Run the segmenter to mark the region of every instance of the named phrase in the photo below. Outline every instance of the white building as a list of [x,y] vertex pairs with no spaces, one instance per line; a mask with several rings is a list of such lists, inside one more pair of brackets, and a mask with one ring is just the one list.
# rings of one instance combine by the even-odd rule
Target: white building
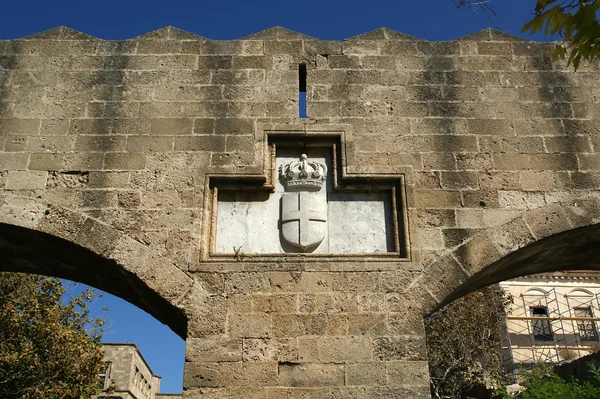
[[600,271],[565,271],[527,276],[500,283],[500,287],[512,295],[513,303],[507,318],[507,329],[503,346],[504,362],[506,371],[515,375],[519,366],[527,369],[539,363],[549,363],[558,364],[578,358],[600,349],[598,328],[600,320]]

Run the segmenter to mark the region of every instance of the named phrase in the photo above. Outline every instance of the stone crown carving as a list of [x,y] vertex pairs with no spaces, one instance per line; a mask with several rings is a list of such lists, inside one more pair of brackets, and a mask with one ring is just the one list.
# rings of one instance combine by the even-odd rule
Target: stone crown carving
[[298,191],[319,191],[325,182],[327,173],[327,168],[325,164],[308,160],[307,155],[302,153],[300,160],[288,162],[280,166],[280,170],[279,171],[281,179],[287,189]]

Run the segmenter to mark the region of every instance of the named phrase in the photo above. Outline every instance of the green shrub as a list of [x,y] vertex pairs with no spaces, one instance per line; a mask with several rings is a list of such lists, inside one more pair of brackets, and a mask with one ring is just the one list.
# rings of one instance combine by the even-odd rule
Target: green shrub
[[[600,369],[589,363],[590,371],[593,377],[588,381],[581,381],[574,379],[568,381],[563,379],[551,371],[545,366],[541,365],[526,375],[525,379],[522,385],[526,387],[526,390],[517,395],[517,399],[596,399],[600,398]],[[505,395],[506,399],[509,396]]]

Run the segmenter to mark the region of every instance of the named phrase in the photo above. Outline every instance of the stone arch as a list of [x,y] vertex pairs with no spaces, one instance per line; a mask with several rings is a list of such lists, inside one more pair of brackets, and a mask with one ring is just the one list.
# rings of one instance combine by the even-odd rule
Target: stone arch
[[538,296],[543,296],[547,295],[548,291],[540,288],[535,287],[527,290],[524,293],[523,291],[523,295]]
[[525,211],[519,216],[506,223],[480,231],[468,240],[454,248],[425,267],[425,295],[430,300],[423,311],[428,314],[446,304],[470,292],[497,282],[525,275],[562,270],[574,270],[587,269],[600,270],[600,194],[593,193],[585,196],[549,204],[545,206]]
[[586,289],[579,288],[575,288],[568,292],[565,296],[574,297],[592,297],[594,294],[590,291]]
[[168,326],[184,340],[187,336],[187,316],[184,312],[189,296],[197,290],[193,289],[193,279],[173,263],[146,245],[87,215],[38,200],[5,194],[0,200],[0,271],[29,272],[65,278],[90,285],[120,297],[137,306]]

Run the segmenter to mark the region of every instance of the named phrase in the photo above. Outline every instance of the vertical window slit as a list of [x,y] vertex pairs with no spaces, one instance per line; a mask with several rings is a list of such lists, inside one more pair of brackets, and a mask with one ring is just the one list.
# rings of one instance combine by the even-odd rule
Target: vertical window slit
[[306,85],[307,77],[307,70],[305,64],[299,64],[298,72],[299,72],[299,118],[307,118],[306,107],[306,91],[307,83]]

